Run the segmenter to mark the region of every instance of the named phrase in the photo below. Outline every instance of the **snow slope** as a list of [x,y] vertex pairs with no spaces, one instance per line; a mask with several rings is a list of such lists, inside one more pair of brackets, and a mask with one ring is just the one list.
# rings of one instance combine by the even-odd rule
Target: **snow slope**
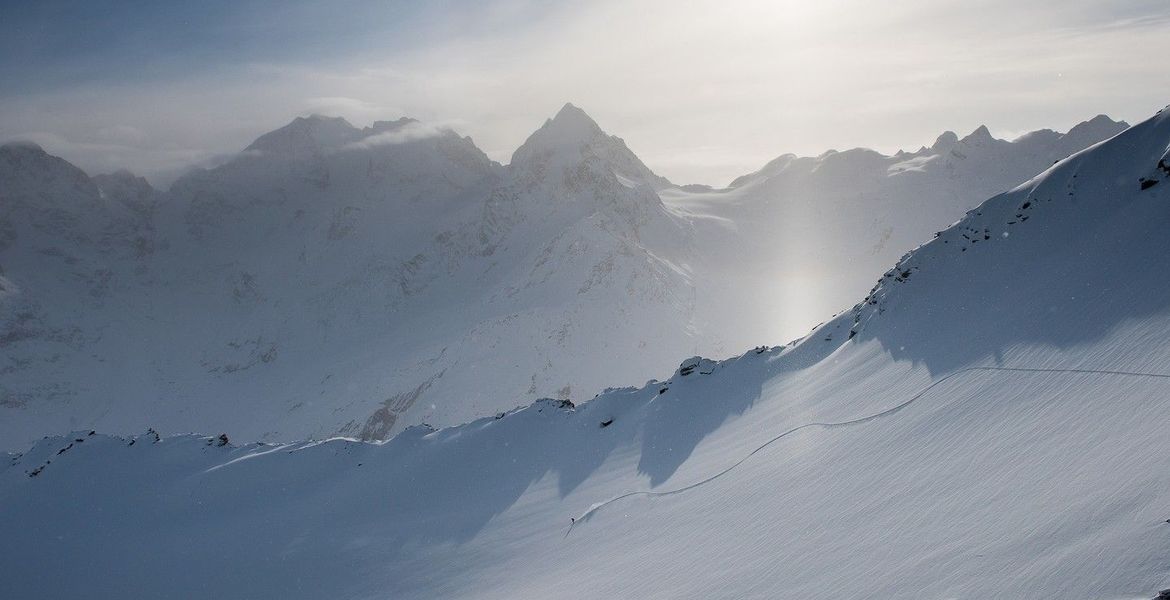
[[341,439],[289,445],[220,445],[216,438],[88,435],[47,438],[22,455],[12,455],[0,473],[0,596],[166,596],[404,598],[460,597],[947,598],[1150,598],[1170,583],[1170,448],[1164,418],[1170,404],[1170,279],[1165,275],[1170,191],[1170,110],[1060,163],[1018,188],[990,199],[897,263],[864,300],[793,345],[753,350],[725,362],[687,359],[668,381],[610,391],[577,406],[549,399],[501,416],[446,429],[412,428],[381,445]]
[[[697,304],[701,327],[716,339],[711,352],[733,351],[757,340],[786,340],[801,335],[831,312],[845,308],[866,291],[873,280],[904,253],[962,217],[965,212],[992,195],[1011,189],[1066,157],[1125,129],[1127,125],[1100,115],[1062,134],[1049,130],[1036,131],[1012,141],[994,139],[984,126],[961,138],[948,130],[932,146],[888,156],[866,149],[827,152],[817,157],[780,156],[757,172],[739,178],[727,190],[669,190],[662,195],[667,205],[695,220],[700,262],[695,265],[697,281],[719,278],[722,284],[698,290]],[[744,291],[735,301],[740,310],[728,311],[724,289]]]
[[[933,148],[889,158],[861,149],[809,159],[782,158],[722,192],[687,192],[656,175],[618,138],[607,134],[578,107],[567,105],[520,146],[507,167],[492,163],[467,137],[406,118],[358,128],[339,118],[307,116],[262,136],[226,165],[186,175],[164,194],[126,173],[92,177],[34,147],[5,146],[0,163],[3,291],[0,336],[0,447],[17,450],[44,434],[80,428],[126,433],[153,427],[164,433],[225,431],[234,439],[277,441],[339,435],[382,440],[412,424],[453,425],[547,397],[587,399],[606,386],[636,384],[669,371],[681,355],[724,355],[763,342],[789,339],[858,296],[898,256],[987,196],[1017,184],[1062,157],[1113,134],[1122,126],[1101,116],[1066,133],[1038,132],[1012,143],[974,134],[963,140],[945,134]],[[898,227],[876,239],[886,221]]]

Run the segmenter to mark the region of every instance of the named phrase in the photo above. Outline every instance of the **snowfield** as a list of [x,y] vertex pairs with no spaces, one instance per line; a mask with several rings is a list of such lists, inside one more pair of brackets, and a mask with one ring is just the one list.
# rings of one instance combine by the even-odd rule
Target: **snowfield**
[[84,432],[46,439],[6,461],[0,480],[0,597],[561,598],[1152,598],[1170,583],[1170,293],[1170,110],[1054,165],[1025,184],[988,200],[897,262],[862,301],[791,345],[758,348],[726,361],[689,359],[666,381],[607,391],[582,404],[551,399],[451,428],[411,427],[382,444],[342,439],[282,445],[223,445],[216,437],[143,435],[127,438]]

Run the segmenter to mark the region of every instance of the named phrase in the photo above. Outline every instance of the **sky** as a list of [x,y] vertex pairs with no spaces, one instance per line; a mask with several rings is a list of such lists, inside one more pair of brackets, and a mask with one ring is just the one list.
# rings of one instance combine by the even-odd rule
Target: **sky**
[[28,139],[94,173],[127,168],[163,186],[190,167],[211,165],[239,151],[260,135],[308,113],[344,116],[356,126],[406,116],[451,127],[472,138],[490,157],[505,164],[524,139],[567,101],[584,108],[607,132],[620,136],[652,169],[678,183],[723,185],[786,152],[808,155],[860,146],[888,152],[928,145],[945,129],[964,134],[983,124],[1002,139],[1040,128],[1064,130],[1099,113],[1136,123],[1170,103],[1170,3],[1165,0],[898,0],[597,0],[559,3],[519,0],[301,1],[0,0],[0,140]]

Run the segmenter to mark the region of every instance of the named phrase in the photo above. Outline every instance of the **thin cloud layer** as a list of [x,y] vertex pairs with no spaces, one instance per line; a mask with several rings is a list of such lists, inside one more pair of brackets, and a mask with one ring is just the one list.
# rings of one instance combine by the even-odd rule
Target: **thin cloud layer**
[[[1135,122],[1170,102],[1170,7],[1160,1],[932,2],[913,0],[892,6],[855,0],[798,1],[724,0],[565,3],[552,7],[514,0],[467,5],[452,1],[425,10],[357,2],[315,34],[308,21],[327,18],[304,2],[271,25],[305,37],[305,43],[282,54],[277,43],[242,42],[243,56],[226,56],[205,49],[197,39],[172,51],[157,49],[160,64],[195,65],[189,69],[136,71],[92,57],[83,62],[100,70],[69,84],[0,62],[0,70],[27,81],[0,92],[0,139],[31,138],[93,172],[125,166],[165,185],[182,166],[240,150],[259,135],[310,112],[341,116],[358,125],[408,116],[432,123],[455,123],[493,158],[505,163],[523,139],[567,100],[583,107],[607,130],[622,137],[650,167],[677,182],[722,185],[785,152],[816,155],[826,149],[866,146],[887,152],[927,144],[943,129],[966,131],[986,123],[998,136],[1045,127],[1062,130],[1099,112]],[[266,39],[247,25],[256,14],[226,9],[219,12],[215,36]],[[62,52],[41,58],[46,73],[56,73],[79,61]],[[355,34],[327,33],[348,26]]]
[[453,132],[450,127],[431,123],[409,122],[393,130],[374,134],[366,137],[358,141],[347,144],[342,150],[368,149],[383,146],[396,145],[418,140],[436,137]]

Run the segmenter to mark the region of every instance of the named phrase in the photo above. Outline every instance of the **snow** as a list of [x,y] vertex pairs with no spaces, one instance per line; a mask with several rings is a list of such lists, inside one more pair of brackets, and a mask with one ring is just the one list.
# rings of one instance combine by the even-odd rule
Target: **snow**
[[695,280],[720,282],[697,290],[696,313],[701,315],[698,326],[709,338],[701,353],[722,355],[759,342],[792,339],[827,315],[850,306],[903,252],[928,240],[988,197],[1015,187],[1069,155],[1120,132],[1125,125],[1098,116],[1062,135],[1025,136],[1015,141],[995,140],[983,126],[961,139],[952,132],[943,133],[931,148],[888,156],[862,149],[827,153],[814,158],[783,155],[756,173],[739,178],[730,189],[696,193],[670,189],[660,194],[668,207],[694,222],[696,246],[703,249],[694,265]]
[[670,187],[670,182],[655,174],[634,155],[620,138],[608,135],[581,109],[568,103],[531,136],[513,154],[510,167],[525,177],[539,177],[549,174],[555,175],[558,168],[574,169],[582,163],[599,163],[625,183],[644,184],[658,190]]
[[[358,128],[342,119],[312,115],[263,136],[219,168],[192,172],[163,193],[127,172],[92,177],[35,147],[7,146],[0,153],[0,267],[4,268],[0,333],[0,447],[17,451],[39,437],[78,427],[125,435],[151,427],[168,435],[190,431],[225,431],[232,439],[276,442],[341,435],[383,440],[412,424],[453,425],[547,397],[588,399],[607,386],[635,385],[670,372],[682,355],[727,356],[748,347],[790,339],[859,298],[903,250],[918,244],[988,196],[1017,185],[1056,160],[1114,133],[1121,125],[1101,117],[1062,136],[968,148],[954,136],[965,158],[931,152],[889,158],[867,150],[838,151],[815,158],[781,157],[732,190],[677,188],[651,171],[619,138],[607,134],[581,109],[568,104],[518,148],[509,166],[498,165],[449,128],[405,118]],[[890,174],[892,164],[926,159],[919,172]]]
[[85,432],[46,439],[0,466],[0,596],[394,597],[901,598],[1150,598],[1169,585],[1170,451],[1164,416],[1170,408],[1170,283],[1165,276],[1168,184],[1141,189],[1138,177],[1170,178],[1157,166],[1170,144],[1170,116],[1163,113],[1064,161],[1011,191],[995,196],[901,259],[864,300],[790,346],[757,348],[724,362],[687,358],[667,381],[612,390],[575,406],[555,398],[451,428],[411,427],[383,444],[336,439],[283,446],[224,446],[200,436],[122,438]]
[[[582,145],[542,152],[543,176],[520,163],[506,169],[488,160],[466,137],[404,119],[359,129],[342,120],[310,116],[264,136],[224,167],[189,174],[166,193],[144,191],[126,174],[92,178],[43,152],[29,156],[47,166],[12,165],[13,182],[1,191],[27,210],[6,220],[21,236],[0,259],[15,288],[25,292],[6,306],[3,396],[0,441],[14,449],[43,434],[81,425],[121,433],[153,427],[170,434],[191,430],[222,430],[239,439],[274,441],[343,434],[379,440],[421,421],[454,424],[530,402],[541,396],[586,397],[614,382],[632,383],[675,360],[674,349],[692,346],[685,224],[666,211],[648,182],[657,180],[620,141],[591,124]],[[76,237],[55,222],[62,213],[103,230]],[[580,110],[550,121],[551,130],[583,128]],[[65,205],[60,211],[40,201],[41,196]],[[534,134],[530,147],[542,145],[543,134]]]

